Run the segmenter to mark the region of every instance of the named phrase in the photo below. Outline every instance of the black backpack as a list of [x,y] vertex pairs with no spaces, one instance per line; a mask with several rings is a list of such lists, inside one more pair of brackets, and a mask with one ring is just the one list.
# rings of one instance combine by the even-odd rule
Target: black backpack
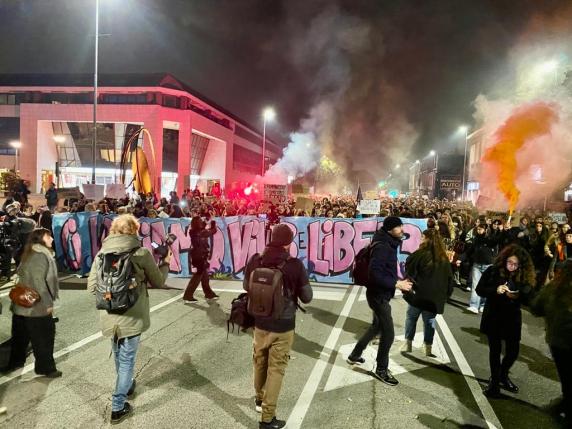
[[235,326],[239,326],[239,333],[241,329],[243,332],[250,328],[254,326],[254,319],[248,312],[248,303],[249,299],[247,293],[241,293],[238,297],[234,298],[231,303],[231,310],[229,318],[227,321],[227,340],[230,329],[230,325],[232,325],[232,332],[234,332]]
[[113,313],[122,314],[135,305],[139,297],[139,290],[134,278],[135,272],[131,258],[138,248],[126,252],[116,253],[100,253],[97,257],[99,261],[97,276],[97,284],[95,289],[96,301],[96,308],[100,310],[105,310],[109,313]]
[[368,287],[369,279],[369,265],[371,257],[372,252],[375,246],[376,246],[380,243],[377,241],[369,244],[365,247],[359,251],[354,260],[354,263],[350,272],[350,276],[353,280],[354,284],[357,285]]

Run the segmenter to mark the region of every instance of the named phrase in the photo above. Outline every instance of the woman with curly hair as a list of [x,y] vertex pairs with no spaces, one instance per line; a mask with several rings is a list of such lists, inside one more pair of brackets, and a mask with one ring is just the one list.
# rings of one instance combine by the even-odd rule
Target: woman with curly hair
[[[490,397],[499,397],[501,388],[517,394],[519,388],[509,378],[510,369],[518,357],[521,337],[522,318],[521,313],[521,302],[525,302],[535,284],[535,269],[530,256],[526,250],[518,245],[513,244],[504,248],[498,256],[494,264],[483,273],[476,289],[478,295],[487,299],[486,301],[480,328],[481,332],[488,336],[489,348],[489,359],[491,375],[485,394]],[[505,355],[501,362],[502,341],[505,341]]]

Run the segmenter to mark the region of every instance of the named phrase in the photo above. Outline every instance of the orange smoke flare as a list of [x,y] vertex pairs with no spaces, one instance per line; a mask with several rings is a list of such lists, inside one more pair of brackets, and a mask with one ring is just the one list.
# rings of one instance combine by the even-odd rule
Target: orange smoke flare
[[487,149],[483,157],[483,162],[489,162],[497,166],[497,186],[508,202],[511,215],[519,202],[520,192],[516,185],[517,167],[516,154],[528,141],[549,133],[552,126],[559,118],[554,106],[543,102],[538,102],[516,109],[500,128],[494,134],[495,144]]

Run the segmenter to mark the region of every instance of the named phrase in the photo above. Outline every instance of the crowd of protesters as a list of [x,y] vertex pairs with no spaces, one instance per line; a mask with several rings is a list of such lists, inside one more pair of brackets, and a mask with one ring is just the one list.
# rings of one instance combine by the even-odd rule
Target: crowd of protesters
[[[558,222],[538,210],[510,215],[491,212],[481,216],[471,204],[421,197],[381,198],[379,216],[393,221],[398,230],[402,224],[399,218],[427,218],[427,226],[420,249],[409,257],[406,268],[403,291],[408,303],[405,342],[401,352],[411,353],[417,319],[422,316],[424,323],[424,352],[431,358],[436,315],[443,313],[445,303],[454,285],[467,291],[467,311],[476,314],[482,313],[481,330],[488,338],[491,377],[484,393],[491,397],[499,397],[501,389],[517,394],[519,387],[509,378],[509,371],[518,357],[522,326],[521,305],[529,305],[536,314],[546,318],[548,342],[552,350],[562,383],[563,395],[562,410],[569,411],[572,379],[567,363],[572,352],[572,309],[568,301],[572,268],[572,228],[559,215]],[[9,370],[25,365],[25,350],[30,340],[36,356],[36,372],[51,377],[61,377],[53,359],[53,324],[50,303],[58,297],[57,277],[50,252],[51,244],[52,217],[54,213],[98,212],[102,214],[129,215],[133,245],[137,245],[136,232],[137,218],[192,218],[193,248],[200,249],[200,242],[207,242],[213,229],[212,218],[245,215],[260,216],[277,225],[281,217],[304,216],[331,218],[363,218],[357,199],[351,196],[327,196],[313,198],[312,207],[299,208],[294,197],[275,203],[241,195],[226,199],[219,191],[206,195],[188,188],[180,197],[174,190],[167,199],[151,194],[120,199],[105,198],[99,201],[89,201],[81,196],[60,201],[54,185],[45,193],[46,204],[34,209],[28,202],[26,191],[21,188],[4,202],[0,216],[4,222],[25,218],[33,219],[40,229],[30,235],[19,269],[20,278],[27,279],[30,285],[40,284],[39,293],[49,292],[51,299],[43,299],[47,308],[35,308],[40,314],[20,311],[15,307],[12,334],[16,341],[9,363]],[[192,264],[197,270],[185,292],[184,303],[196,302],[193,294],[201,282],[207,299],[219,298],[208,286],[208,249],[199,255],[196,251],[192,256]],[[117,373],[122,380],[122,388],[113,409],[114,414],[123,412],[126,397],[135,385],[130,367]],[[365,349],[370,339],[384,329],[393,332],[379,314],[385,314],[392,325],[390,308],[381,311],[370,303],[377,318],[360,345]],[[383,334],[378,360],[385,360],[394,336]],[[391,386],[398,384],[386,366],[376,376]],[[358,346],[347,360],[352,364],[362,364],[361,351]],[[36,260],[45,262],[42,270],[32,270],[29,265]],[[114,350],[117,359],[123,343],[117,342]],[[386,235],[391,233],[391,225],[384,225]],[[92,290],[96,279],[91,275],[90,280]],[[35,332],[42,332],[42,340],[35,337]],[[153,272],[159,284],[159,270]],[[400,237],[394,235],[395,247]],[[565,308],[557,309],[560,301]],[[407,295],[411,287],[415,293]],[[212,227],[206,229],[209,220]]]

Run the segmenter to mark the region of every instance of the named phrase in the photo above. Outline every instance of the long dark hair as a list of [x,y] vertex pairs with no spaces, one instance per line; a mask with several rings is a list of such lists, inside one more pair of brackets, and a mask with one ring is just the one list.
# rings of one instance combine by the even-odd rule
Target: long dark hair
[[506,279],[510,278],[510,274],[506,268],[507,259],[512,256],[517,256],[519,263],[519,267],[515,274],[514,281],[523,284],[527,284],[531,287],[535,287],[536,281],[535,268],[529,253],[522,247],[516,244],[511,244],[502,249],[495,261],[494,265],[499,271],[502,277]]
[[51,232],[47,229],[43,228],[39,228],[33,230],[30,235],[24,249],[21,259],[21,264],[25,262],[33,252],[32,248],[34,244],[38,244],[43,245],[47,249],[52,250],[44,243],[43,239],[46,234],[51,236]]
[[440,233],[437,229],[428,229],[422,232],[424,237],[425,237],[425,241],[421,244],[419,248],[431,254],[432,261],[435,263],[449,260],[446,251],[444,243]]

